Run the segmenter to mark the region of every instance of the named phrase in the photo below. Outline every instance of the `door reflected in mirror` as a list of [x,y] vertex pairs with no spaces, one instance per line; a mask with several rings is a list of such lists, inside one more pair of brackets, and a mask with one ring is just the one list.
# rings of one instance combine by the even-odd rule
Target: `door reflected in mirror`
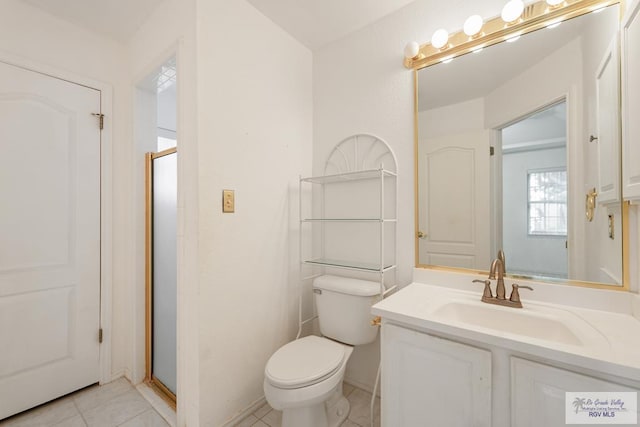
[[[618,42],[619,6],[613,5],[596,14],[590,13],[563,23],[557,28],[539,30],[525,35],[513,43],[501,43],[481,51],[459,57],[450,63],[431,66],[417,72],[418,98],[417,175],[418,193],[418,265],[487,270],[491,261],[502,248],[506,254],[507,273],[513,275],[623,285],[622,233],[609,233],[609,229],[622,230],[622,205],[620,193],[619,82]],[[597,193],[592,222],[588,219],[585,210],[585,197],[595,188]]]

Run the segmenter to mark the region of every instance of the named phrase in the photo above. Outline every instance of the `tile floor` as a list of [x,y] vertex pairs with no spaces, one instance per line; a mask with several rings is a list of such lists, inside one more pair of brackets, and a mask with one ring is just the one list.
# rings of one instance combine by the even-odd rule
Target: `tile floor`
[[[342,425],[342,427],[370,427],[370,411],[371,393],[370,393],[346,383],[343,384],[343,392],[349,401],[350,405],[350,410],[348,418]],[[236,427],[281,427],[281,421],[282,417],[281,412],[273,409],[266,403],[252,414],[236,425]],[[377,397],[374,409],[374,427],[380,427],[380,399]]]
[[168,423],[155,411],[144,397],[124,377],[103,386],[92,386],[4,420],[0,421],[0,427],[169,427]]
[[[166,427],[170,426],[151,406],[145,398],[126,379],[122,378],[103,386],[92,386],[4,420],[0,421],[0,427]],[[365,391],[345,383],[343,391],[351,406],[348,418],[341,427],[370,427],[370,406],[371,394]],[[275,410],[265,404],[252,414],[236,425],[236,427],[281,427],[281,412]],[[379,411],[380,407],[379,398],[376,398],[374,426],[380,427]]]

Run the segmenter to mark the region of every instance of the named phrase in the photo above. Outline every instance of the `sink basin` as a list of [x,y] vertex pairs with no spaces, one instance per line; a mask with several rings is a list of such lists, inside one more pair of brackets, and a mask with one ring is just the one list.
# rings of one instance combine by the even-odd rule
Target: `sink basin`
[[574,318],[571,313],[560,310],[551,310],[517,309],[490,305],[479,302],[471,302],[453,301],[444,303],[436,308],[433,313],[433,317],[450,324],[463,323],[470,326],[485,328],[502,333],[507,333],[574,346],[589,346],[591,340],[587,337],[600,334],[595,330],[585,334],[585,328],[592,328],[578,318]]

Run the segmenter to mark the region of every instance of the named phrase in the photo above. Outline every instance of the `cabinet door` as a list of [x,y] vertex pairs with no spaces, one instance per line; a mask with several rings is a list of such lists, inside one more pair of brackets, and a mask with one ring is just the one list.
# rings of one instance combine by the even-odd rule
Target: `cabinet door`
[[635,389],[557,368],[513,357],[511,361],[512,400],[511,405],[511,427],[534,427],[543,426],[548,427],[565,426],[566,411],[565,392],[619,392],[623,391],[638,392]]
[[628,6],[626,15],[622,27],[621,35],[622,41],[622,97],[623,151],[623,197],[628,200],[640,200],[640,148],[640,105],[640,1],[634,0]]
[[382,332],[382,425],[388,427],[442,426],[455,427],[491,427],[491,352],[392,325],[384,324]]
[[619,110],[619,94],[620,90],[619,79],[619,68],[617,34],[610,44],[598,68],[596,78],[597,110],[597,125],[599,172],[598,202],[607,203],[618,202],[620,198],[620,138],[619,125],[620,121]]

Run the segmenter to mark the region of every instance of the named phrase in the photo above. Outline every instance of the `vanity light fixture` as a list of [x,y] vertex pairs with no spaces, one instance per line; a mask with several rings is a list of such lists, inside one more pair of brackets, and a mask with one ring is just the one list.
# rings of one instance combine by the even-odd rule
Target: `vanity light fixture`
[[448,43],[449,38],[449,34],[447,30],[441,28],[441,29],[436,30],[432,36],[431,41],[432,46],[437,49],[443,49]]
[[453,55],[446,57],[441,60],[441,61],[443,64],[447,64],[453,61],[454,57]]
[[417,51],[414,43],[407,44],[404,54],[404,64],[408,69],[418,70],[465,54],[479,52],[484,48],[506,41],[513,42],[517,40],[519,36],[544,28],[554,28],[562,21],[592,12],[596,13],[604,8],[613,4],[617,4],[624,0],[509,0],[503,7],[501,15],[489,19],[485,19],[478,15],[470,16],[465,22],[462,30],[450,34],[444,29],[437,30],[431,38],[431,42],[419,45]]
[[520,38],[522,34],[521,33],[517,33],[517,34],[512,35],[505,39],[506,42],[508,43],[512,43],[516,41]]
[[483,18],[479,15],[472,15],[464,22],[463,30],[466,35],[470,37],[474,37],[479,35],[482,29],[484,23]]
[[504,22],[508,24],[514,23],[516,21],[521,17],[524,11],[524,2],[521,0],[509,0],[505,5],[502,10],[501,17]]

